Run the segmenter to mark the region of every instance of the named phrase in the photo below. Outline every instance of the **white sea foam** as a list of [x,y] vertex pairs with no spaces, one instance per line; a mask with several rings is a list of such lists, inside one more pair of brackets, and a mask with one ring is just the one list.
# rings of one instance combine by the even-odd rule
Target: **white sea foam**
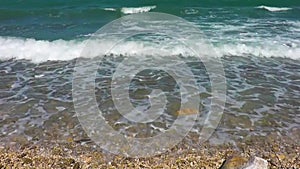
[[109,11],[116,11],[116,9],[114,8],[104,8],[104,10]]
[[121,12],[125,14],[131,14],[138,13],[149,12],[151,10],[156,8],[156,6],[145,6],[143,7],[125,7],[121,8]]
[[190,15],[198,14],[200,12],[196,9],[191,8],[189,9],[185,9],[184,12],[185,14]]
[[[43,40],[27,39],[8,37],[0,37],[0,60],[15,59],[26,59],[36,63],[40,62],[44,62],[48,60],[71,60],[80,57],[89,57],[97,55],[105,54],[108,47],[111,43],[105,40],[100,42],[96,41],[92,41],[91,52],[89,56],[82,56],[81,53],[85,46],[87,41],[72,40],[68,41],[64,40],[47,41]],[[224,44],[222,45],[215,46],[215,49],[217,56],[231,55],[234,56],[248,56],[250,55],[262,57],[286,57],[294,59],[300,59],[300,46],[296,44],[292,46],[282,45],[276,45],[276,46],[269,44],[253,46],[242,44]],[[161,56],[183,55],[184,56],[195,56],[185,47],[177,44],[156,44],[137,41],[130,41],[121,43],[111,50],[108,54],[134,56],[148,55]]]
[[300,59],[300,49],[299,47],[295,47],[293,48],[286,45],[279,45],[275,46],[271,45],[252,46],[243,44],[226,44],[215,48],[218,55],[221,56],[227,55],[234,56],[247,56],[249,55],[263,57],[285,57],[293,59]]
[[30,60],[34,62],[41,62],[49,60],[69,60],[78,57],[83,47],[83,43],[79,43],[78,41],[73,40],[69,41],[61,40],[49,41],[30,39],[13,38],[9,37],[9,38],[0,37],[0,59],[9,59],[13,58],[18,59],[25,59]]
[[263,6],[264,5],[256,7],[256,8],[260,9],[264,9],[270,11],[270,12],[274,12],[285,11],[290,10],[293,8],[283,7],[275,7]]

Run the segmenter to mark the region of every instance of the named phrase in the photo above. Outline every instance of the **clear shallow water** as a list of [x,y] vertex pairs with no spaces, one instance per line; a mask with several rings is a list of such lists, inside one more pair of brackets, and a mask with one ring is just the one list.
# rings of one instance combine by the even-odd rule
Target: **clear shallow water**
[[[224,114],[219,126],[216,130],[216,137],[221,142],[229,142],[254,135],[264,136],[276,132],[286,136],[294,128],[299,127],[300,123],[299,108],[300,90],[300,62],[295,60],[280,58],[238,57],[228,56],[222,58],[227,81],[227,98]],[[1,84],[1,140],[5,140],[15,135],[21,135],[33,140],[56,139],[64,141],[71,137],[76,140],[86,137],[75,115],[72,101],[72,80],[73,68],[75,64],[74,60],[70,61],[55,61],[36,64],[23,60],[1,61],[1,79],[6,82]],[[149,95],[153,89],[158,88],[168,93],[167,97],[168,103],[162,117],[151,123],[143,124],[133,123],[127,120],[119,114],[114,105],[110,92],[112,74],[115,70],[116,66],[122,59],[112,59],[108,57],[103,61],[97,74],[95,92],[99,106],[110,125],[123,134],[134,137],[144,137],[153,136],[167,129],[173,123],[180,106],[180,97],[176,81],[163,71],[151,70],[146,70],[138,74],[131,83],[130,92],[131,101],[134,106],[149,106]],[[187,63],[192,69],[199,86],[199,96],[201,100],[200,113],[198,121],[191,132],[195,138],[203,126],[201,121],[209,109],[210,101],[210,86],[209,79],[201,62],[195,60]]]
[[[107,23],[127,14],[152,11],[169,13],[183,18],[197,25],[206,37],[208,41],[212,43],[217,55],[212,57],[220,57],[224,65],[227,82],[227,93],[225,111],[215,136],[222,141],[228,141],[253,135],[266,135],[271,132],[276,132],[289,135],[289,131],[300,127],[300,101],[300,61],[300,4],[296,1],[246,1],[242,3],[237,1],[197,2],[187,1],[183,2],[155,1],[123,2],[113,3],[109,1],[70,2],[66,1],[37,2],[33,1],[8,2],[0,1],[0,72],[1,76],[0,89],[0,128],[1,142],[5,144],[13,135],[21,135],[30,140],[58,140],[63,141],[70,137],[77,139],[86,137],[75,115],[72,99],[72,77],[75,59],[79,57],[86,41],[94,32]],[[100,108],[103,110],[108,122],[117,130],[124,134],[136,137],[142,137],[156,134],[168,128],[176,117],[179,99],[175,81],[164,72],[150,70],[140,73],[132,83],[130,95],[133,105],[145,108],[150,105],[148,97],[151,88],[162,88],[169,93],[168,105],[164,116],[151,124],[144,125],[134,124],[121,117],[116,111],[110,96],[109,89],[111,76],[117,63],[123,58],[118,55],[132,56],[141,56],[150,55],[163,57],[177,55],[187,57],[191,55],[185,49],[170,40],[164,45],[159,43],[155,46],[140,42],[149,40],[132,37],[129,41],[122,43],[118,49],[111,52],[116,57],[109,57],[103,63],[103,69],[99,70],[97,77],[96,93]],[[205,115],[209,109],[210,97],[210,83],[204,68],[199,61],[191,60],[189,64],[197,80],[199,87],[201,102],[201,112]],[[194,138],[201,127],[201,119],[191,132]],[[141,29],[133,23],[128,23],[133,25],[132,29]]]

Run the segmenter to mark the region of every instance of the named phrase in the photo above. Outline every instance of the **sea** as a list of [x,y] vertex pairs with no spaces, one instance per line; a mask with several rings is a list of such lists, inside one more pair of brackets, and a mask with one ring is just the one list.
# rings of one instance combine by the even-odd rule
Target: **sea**
[[[74,108],[74,74],[76,65],[82,57],[87,60],[96,59],[83,56],[83,51],[86,45],[100,28],[120,18],[142,14],[163,13],[181,18],[193,25],[201,32],[206,43],[210,44],[213,54],[205,57],[220,59],[223,67],[215,68],[224,70],[226,96],[221,116],[213,128],[213,133],[208,140],[212,144],[236,143],[254,136],[267,137],[271,134],[279,136],[286,136],[299,143],[300,121],[300,0],[218,0],[183,1],[157,0],[124,1],[120,0],[89,0],[85,1],[73,0],[38,0],[0,0],[0,144],[6,146],[25,140],[32,143],[53,142],[66,142],[73,140],[81,144],[88,144],[92,141]],[[180,112],[180,103],[189,100],[180,96],[181,91],[178,80],[163,70],[147,68],[136,73],[126,88],[122,83],[113,86],[128,91],[129,102],[120,100],[121,104],[129,104],[144,111],[151,107],[152,97],[166,97],[166,106],[158,108],[164,112],[151,122],[143,123],[133,122],[120,114],[115,104],[118,98],[112,98],[112,80],[119,64],[126,59],[135,58],[140,65],[144,62],[152,62],[151,57],[161,59],[166,65],[177,57],[185,61],[187,68],[173,64],[184,77],[188,66],[198,87],[196,93],[199,98],[199,117],[186,136],[187,144],[193,144],[200,140],[205,117],[211,113],[212,87],[210,75],[199,57],[192,54],[184,47],[163,36],[145,35],[142,36],[133,36],[119,44],[116,50],[112,49],[108,54],[97,54],[99,66],[96,72],[94,91],[98,106],[107,123],[118,133],[134,138],[147,138],[166,132],[172,125]],[[117,27],[121,31],[126,28],[138,32],[145,27],[132,20],[123,27]],[[124,68],[125,74],[135,71],[139,64],[132,64]],[[104,48],[110,43],[109,39],[102,39],[96,48]],[[154,23],[156,27],[163,29],[167,20],[162,19]],[[173,24],[177,31],[183,29],[185,25]],[[186,109],[187,114],[194,111],[190,109]],[[152,23],[144,21],[150,28]],[[158,92],[153,96],[153,89]],[[89,103],[89,96],[84,96]],[[181,37],[184,41],[189,38]]]

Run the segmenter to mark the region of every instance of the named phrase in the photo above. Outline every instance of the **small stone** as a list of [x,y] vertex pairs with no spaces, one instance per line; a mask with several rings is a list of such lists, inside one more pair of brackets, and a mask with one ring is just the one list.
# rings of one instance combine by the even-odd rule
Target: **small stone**
[[249,159],[239,156],[236,156],[232,157],[225,161],[225,162],[221,167],[221,169],[239,169],[243,167],[247,164],[248,160]]
[[114,166],[118,166],[117,165],[115,162],[111,162],[110,165]]
[[69,165],[75,163],[75,160],[72,158],[65,158],[67,159],[63,159],[62,162],[63,163],[67,165]]
[[259,157],[255,157],[253,158],[249,161],[247,165],[244,169],[268,169],[268,164],[267,160],[265,160]]
[[79,162],[76,162],[73,167],[73,169],[80,169],[80,165]]
[[281,155],[278,155],[279,160],[281,161],[285,159],[286,158],[284,154],[279,154]]
[[21,158],[22,158],[26,156],[26,153],[22,153],[16,157]]
[[33,162],[32,159],[28,158],[23,158],[23,162],[26,164],[29,164]]
[[185,108],[187,109],[183,109],[176,112],[176,115],[179,116],[189,115],[198,114],[199,111],[195,109]]
[[275,158],[276,156],[277,155],[273,153],[269,156],[271,156],[271,158]]
[[275,145],[273,147],[273,151],[275,152],[279,152],[280,150],[279,146]]
[[84,162],[87,163],[91,163],[92,161],[92,157],[84,157]]
[[66,140],[68,143],[72,143],[74,141],[72,137],[68,137]]
[[52,153],[55,155],[62,155],[62,151],[63,152],[61,148],[55,147],[52,149]]
[[268,162],[265,160],[261,158],[257,157],[253,157],[249,159],[248,159],[244,157],[239,156],[235,156],[225,161],[225,162],[221,167],[221,169],[267,169],[268,167]]

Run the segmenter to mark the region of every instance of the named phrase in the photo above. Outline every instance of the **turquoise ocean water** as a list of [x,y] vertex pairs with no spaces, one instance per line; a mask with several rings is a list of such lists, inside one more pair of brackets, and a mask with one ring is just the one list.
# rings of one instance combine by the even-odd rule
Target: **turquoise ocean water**
[[[61,0],[42,1],[30,0],[24,1],[20,0],[0,1],[0,141],[5,144],[13,135],[23,135],[27,140],[35,141],[53,139],[52,130],[59,135],[56,139],[64,140],[68,137],[80,138],[85,137],[76,118],[72,102],[72,74],[75,63],[75,59],[79,57],[83,44],[93,33],[106,24],[123,16],[145,12],[159,12],[171,14],[180,17],[197,25],[214,48],[218,56],[211,56],[221,58],[224,65],[227,82],[227,98],[224,114],[219,127],[216,131],[216,137],[223,141],[231,141],[235,138],[243,138],[254,135],[260,135],[265,136],[272,132],[288,135],[293,131],[299,131],[300,126],[300,0],[248,0],[242,1],[235,0],[171,1],[167,0],[115,1],[79,1]],[[117,114],[110,97],[109,88],[111,73],[119,62],[117,58],[111,57],[103,61],[104,69],[99,71],[96,89],[99,95],[98,101],[108,120],[116,129],[125,134],[137,136],[142,127],[131,123]],[[163,73],[158,73],[154,76],[146,72],[142,72],[132,84],[140,91],[132,88],[131,95],[134,105],[147,105],[149,101],[145,96],[150,94],[152,82],[168,76]],[[172,80],[166,77],[167,83],[158,83],[154,85],[172,89],[169,101],[170,107],[165,111],[171,116],[164,116],[156,122],[145,126],[152,135],[167,128],[173,119],[172,112],[176,112],[176,100],[178,96]],[[140,45],[140,39],[131,38],[130,43],[121,44],[120,50],[112,54],[118,56],[129,56],[133,53],[140,56],[151,55],[160,55],[152,45]],[[203,112],[209,112],[210,90],[203,68],[191,60],[189,64],[193,71],[201,88]],[[182,48],[173,44],[165,44],[165,55],[178,55],[186,57]],[[138,84],[147,76],[151,76],[149,84]],[[191,131],[196,133],[201,128],[200,124]]]
[[[38,54],[29,46],[34,45],[40,46],[43,41],[51,48],[58,46],[65,45],[64,47],[76,48],[72,40],[76,41],[86,38],[96,31],[104,25],[116,19],[128,14],[151,11],[154,12],[162,12],[175,15],[183,18],[198,25],[212,43],[218,44],[216,50],[224,54],[234,55],[243,53],[267,56],[277,56],[293,58],[298,58],[299,48],[299,17],[300,13],[299,6],[300,2],[296,1],[251,1],[223,0],[221,1],[201,1],[197,2],[191,1],[125,1],[89,1],[85,2],[77,1],[1,1],[0,26],[0,33],[1,51],[0,58],[25,58],[33,60]],[[22,56],[18,56],[9,49],[15,47],[20,47],[24,48]],[[60,59],[75,58],[69,54],[65,56],[60,57]],[[50,57],[41,60],[55,59]]]

